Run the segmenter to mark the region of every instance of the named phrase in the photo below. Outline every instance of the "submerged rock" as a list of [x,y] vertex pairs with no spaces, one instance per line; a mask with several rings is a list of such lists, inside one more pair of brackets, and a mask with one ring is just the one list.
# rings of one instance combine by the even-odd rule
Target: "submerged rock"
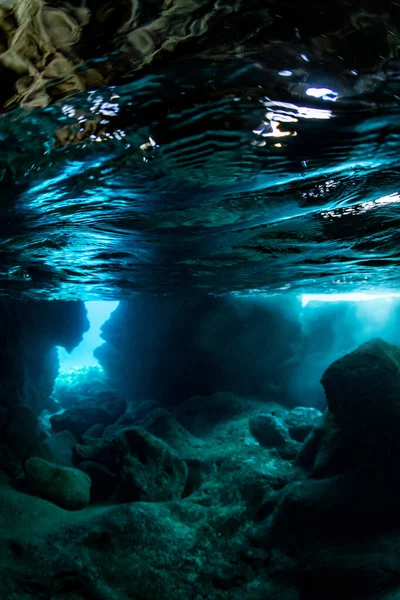
[[82,436],[82,441],[85,443],[90,443],[91,438],[95,438],[97,439],[102,437],[105,428],[104,425],[100,424],[95,424],[90,427]]
[[52,463],[64,466],[72,466],[72,458],[73,454],[72,450],[77,443],[77,438],[72,432],[65,430],[49,436],[35,447],[31,454],[31,456],[42,458]]
[[31,457],[25,463],[25,471],[27,478],[34,489],[46,498],[63,507],[73,509],[80,509],[86,506],[90,500],[91,479],[85,472],[72,468],[59,466],[37,457]]
[[283,420],[272,414],[260,414],[251,418],[249,422],[249,428],[251,433],[258,442],[263,446],[267,448],[274,448],[278,451],[282,458],[289,459],[294,458],[298,453],[300,446],[289,436],[289,432]]
[[111,498],[115,491],[117,486],[117,476],[108,468],[98,463],[89,461],[81,462],[78,468],[90,477],[92,483],[90,493],[91,502],[99,502],[107,500]]
[[383,445],[383,436],[389,437],[392,444],[397,438],[400,424],[400,348],[390,344],[380,339],[374,339],[362,345],[356,350],[334,362],[324,373],[321,381],[325,390],[328,406],[343,434],[353,439],[356,444]]
[[20,459],[13,449],[5,442],[0,442],[0,469],[6,472],[12,477],[17,477],[23,473],[23,467],[22,463]]
[[155,401],[149,400],[136,401],[128,400],[125,411],[117,420],[114,424],[106,427],[102,435],[105,437],[110,438],[114,437],[120,433],[123,429],[138,425],[145,419],[155,410],[159,408],[159,404]]
[[96,397],[86,404],[82,403],[72,408],[68,409],[61,414],[53,415],[50,419],[52,427],[55,432],[66,430],[70,431],[79,437],[83,435],[86,431],[94,425],[109,425],[114,423],[125,410],[127,403],[113,392],[101,392]]
[[170,412],[162,408],[158,408],[150,413],[147,417],[139,421],[138,425],[156,437],[161,439],[182,456],[185,456],[195,448],[200,447],[201,441],[196,438],[182,425],[178,421]]
[[188,474],[187,464],[170,447],[161,440],[150,434],[140,427],[125,430],[114,442],[123,456],[119,473],[121,485],[121,497],[126,501],[153,501],[157,502],[182,498]]
[[235,417],[245,412],[247,408],[247,404],[236,395],[230,392],[218,392],[210,396],[195,396],[187,400],[177,407],[174,414],[178,421],[192,434],[200,437],[209,433],[218,425]]
[[285,415],[283,420],[287,427],[291,438],[298,442],[303,442],[311,431],[320,421],[322,417],[322,413],[317,409],[310,407],[305,407],[299,406],[290,411],[287,415]]
[[16,409],[13,419],[5,430],[6,437],[10,445],[21,460],[24,460],[30,456],[32,451],[43,435],[43,431],[40,424],[39,420],[30,408],[23,406]]
[[181,498],[185,489],[188,473],[187,464],[173,449],[160,439],[152,435],[140,427],[130,427],[125,429],[113,438],[92,439],[90,443],[86,445],[78,444],[74,449],[74,463],[80,467],[83,462],[94,462],[104,466],[117,476],[120,489],[120,498],[124,501],[161,501]]
[[319,422],[306,439],[297,457],[297,464],[307,470],[312,478],[322,478],[336,476],[352,466],[359,464],[359,458],[352,447],[351,442],[343,436],[342,430],[338,426],[332,414],[327,410]]
[[[388,527],[392,529],[400,526],[398,507],[400,500],[400,487],[396,475],[400,452],[398,433],[400,422],[400,349],[381,340],[372,340],[332,364],[326,371],[322,379],[327,395],[329,408],[307,437],[297,459],[297,464],[305,470],[303,478],[286,486],[262,534],[263,545],[287,546],[294,539],[299,551],[309,544],[313,547],[316,554],[320,539],[330,539],[334,536],[351,534],[355,539],[384,534]],[[275,439],[282,439],[282,429],[275,431]]]

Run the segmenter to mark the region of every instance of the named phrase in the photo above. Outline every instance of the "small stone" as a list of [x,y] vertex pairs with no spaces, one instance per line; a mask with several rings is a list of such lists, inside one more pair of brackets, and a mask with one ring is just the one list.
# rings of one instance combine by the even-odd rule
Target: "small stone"
[[63,507],[73,509],[80,509],[85,507],[90,501],[91,478],[82,471],[73,468],[60,466],[37,457],[31,457],[25,463],[25,471],[27,478],[34,489],[44,497]]

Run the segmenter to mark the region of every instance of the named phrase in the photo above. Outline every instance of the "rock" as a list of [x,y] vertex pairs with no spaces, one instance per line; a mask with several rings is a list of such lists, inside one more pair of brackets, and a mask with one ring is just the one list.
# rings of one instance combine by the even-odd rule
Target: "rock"
[[159,403],[154,400],[142,400],[138,402],[130,402],[127,407],[125,414],[120,417],[119,422],[126,424],[131,424],[136,423],[141,420],[145,418],[156,409],[159,408]]
[[90,500],[91,479],[85,472],[72,468],[59,466],[37,457],[31,457],[25,463],[24,467],[27,478],[34,489],[46,498],[63,507],[74,509],[80,509],[86,506]]
[[123,458],[120,470],[121,496],[125,501],[148,501],[157,502],[178,499],[182,497],[187,480],[188,470],[185,462],[166,444],[141,428],[137,427],[126,430],[113,441]]
[[23,406],[16,408],[14,416],[12,420],[6,429],[5,433],[8,442],[18,456],[22,461],[29,457],[32,451],[43,435],[43,432],[39,420],[30,408]]
[[50,420],[53,431],[57,432],[61,431],[68,430],[80,437],[94,424],[110,424],[110,417],[109,413],[101,408],[89,407],[76,407],[74,408],[68,409],[63,413],[52,416]]
[[229,420],[245,412],[247,407],[246,403],[233,393],[227,392],[219,392],[209,396],[195,396],[189,399],[176,408],[174,414],[178,421],[192,434],[199,437],[209,434],[216,426]]
[[181,498],[185,488],[188,472],[186,463],[166,443],[139,427],[132,427],[125,429],[112,439],[103,438],[99,439],[92,438],[91,443],[87,445],[78,444],[74,449],[74,464],[79,465],[83,462],[96,462],[106,467],[118,476],[120,487],[121,498],[125,501],[161,501]]
[[288,432],[284,425],[282,420],[270,414],[260,414],[255,417],[251,418],[249,422],[249,427],[252,434],[260,444],[268,448],[275,447],[286,444]]
[[65,430],[51,435],[37,445],[30,455],[41,458],[53,463],[64,466],[72,466],[73,449],[77,443],[77,439],[73,433],[67,430]]
[[105,428],[104,425],[100,424],[96,424],[92,426],[82,435],[82,440],[85,444],[86,442],[90,443],[91,438],[101,438]]
[[392,481],[392,474],[397,467],[395,461],[391,464],[383,465],[379,471],[368,465],[348,470],[337,476],[321,479],[308,479],[290,484],[285,488],[271,520],[270,533],[272,537],[264,542],[267,544],[288,537],[295,536],[297,531],[307,535],[312,531],[324,536],[343,534],[361,535],[374,534],[378,531],[385,531],[388,526],[393,528],[399,525],[398,505],[400,501],[400,485]]
[[207,476],[214,471],[215,465],[212,460],[206,461],[198,459],[185,459],[188,469],[188,475],[183,495],[185,498],[189,496],[199,489],[206,480]]
[[124,429],[140,424],[141,421],[146,418],[155,410],[160,406],[157,402],[150,400],[145,400],[137,402],[130,400],[127,404],[125,412],[118,419],[114,424],[109,426],[104,429],[103,436],[104,437],[112,438],[119,434]]
[[163,440],[172,448],[180,454],[185,456],[189,454],[194,448],[198,448],[202,443],[191,435],[176,419],[169,411],[161,408],[157,408],[143,419],[138,422],[138,425],[155,436]]
[[263,446],[267,448],[273,448],[277,449],[282,458],[287,459],[295,458],[300,448],[299,444],[290,438],[289,433],[282,419],[272,414],[260,414],[251,418],[249,422],[249,428],[251,433],[258,442]]
[[111,392],[102,392],[97,395],[95,399],[86,404],[82,403],[78,406],[68,409],[61,414],[53,415],[50,419],[52,427],[55,432],[62,431],[67,429],[79,437],[83,435],[86,431],[94,425],[100,424],[104,426],[112,424],[125,412],[126,402]]
[[317,409],[310,407],[296,407],[288,413],[283,419],[286,426],[292,439],[298,442],[303,442],[314,427],[318,424],[322,417],[322,413]]
[[110,499],[116,490],[117,482],[117,478],[115,474],[106,467],[98,463],[89,461],[85,461],[79,464],[79,469],[86,473],[90,477],[92,484],[90,494],[91,502],[101,502]]
[[23,472],[23,467],[22,463],[20,459],[16,453],[9,445],[4,442],[0,442],[0,468],[8,473],[12,477],[16,478],[20,476]]
[[353,440],[353,445],[358,445],[360,449],[365,448],[371,450],[382,444],[385,437],[385,444],[397,444],[398,434],[400,423],[400,349],[379,339],[374,339],[362,345],[358,349],[334,362],[323,374],[321,381],[325,390],[329,409],[344,435]]
[[112,472],[117,473],[119,469],[122,459],[116,444],[114,442],[115,438],[111,439],[101,438],[88,438],[85,444],[77,444],[73,449],[73,461],[74,465],[78,465],[82,462],[88,461],[99,463],[109,468]]

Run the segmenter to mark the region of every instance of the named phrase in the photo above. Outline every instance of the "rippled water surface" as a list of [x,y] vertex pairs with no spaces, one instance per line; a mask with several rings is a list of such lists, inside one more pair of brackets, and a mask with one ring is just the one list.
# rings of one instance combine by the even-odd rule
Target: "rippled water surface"
[[[210,54],[205,29],[203,47],[172,55],[137,71],[130,54],[131,72],[113,81],[45,102],[43,106],[14,105],[0,116],[1,246],[0,285],[2,294],[25,294],[53,298],[122,297],[138,291],[165,292],[201,289],[215,293],[251,291],[343,291],[398,288],[400,191],[399,164],[400,142],[400,64],[397,60],[397,3],[391,3],[392,21],[386,16],[379,30],[387,41],[379,48],[379,34],[364,25],[354,30],[365,37],[355,44],[347,40],[335,53],[314,40],[330,39],[339,25],[318,21],[314,31],[301,36],[307,22],[298,15],[283,34],[255,39],[247,50],[246,44]],[[272,9],[263,17],[266,25],[285,17]],[[121,65],[121,47],[114,60]],[[234,15],[239,19],[242,2]]]

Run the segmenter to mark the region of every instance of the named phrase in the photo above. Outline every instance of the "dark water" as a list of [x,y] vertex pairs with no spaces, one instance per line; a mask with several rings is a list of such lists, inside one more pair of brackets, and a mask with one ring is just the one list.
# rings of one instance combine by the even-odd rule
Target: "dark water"
[[[90,91],[48,98],[42,107],[34,108],[22,101],[0,116],[0,173],[1,181],[0,270],[1,292],[52,298],[123,297],[137,291],[166,292],[197,288],[216,293],[251,291],[303,291],[340,292],[398,288],[399,239],[398,230],[399,200],[400,64],[397,60],[397,3],[338,5],[336,12],[322,3],[305,13],[290,4],[260,12],[261,3],[251,3],[255,12],[241,3],[214,3],[225,17],[193,35],[193,23],[202,23],[213,3],[199,3],[203,16],[189,22],[189,46],[179,46],[158,62],[144,55],[139,58],[120,36],[110,49],[98,33],[87,68],[106,62],[116,75]],[[220,23],[224,23],[225,46],[215,44]],[[243,16],[246,35],[239,37],[238,20]],[[167,27],[165,39],[172,35]]]

